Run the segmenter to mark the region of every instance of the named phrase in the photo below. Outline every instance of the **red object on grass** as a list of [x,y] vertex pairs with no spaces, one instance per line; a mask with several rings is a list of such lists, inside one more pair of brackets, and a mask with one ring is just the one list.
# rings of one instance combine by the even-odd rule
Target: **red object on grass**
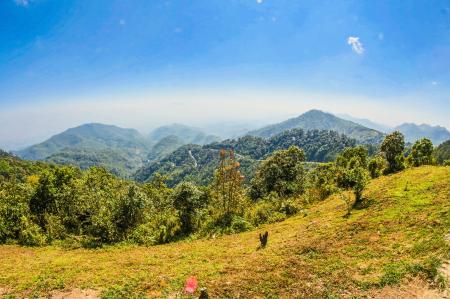
[[186,292],[192,294],[195,292],[198,285],[197,279],[193,276],[191,276],[186,280],[185,291]]

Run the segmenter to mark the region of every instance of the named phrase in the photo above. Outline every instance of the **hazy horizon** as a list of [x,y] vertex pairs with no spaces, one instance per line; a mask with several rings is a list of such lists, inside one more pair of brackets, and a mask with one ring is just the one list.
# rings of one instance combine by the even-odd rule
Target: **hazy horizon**
[[176,123],[203,127],[213,123],[236,122],[266,124],[297,116],[310,109],[318,109],[335,114],[346,114],[394,127],[404,122],[423,123],[450,128],[450,8],[448,1],[416,1],[409,3],[348,1],[323,5],[313,1],[257,0],[207,1],[197,0],[188,2],[168,1],[87,1],[5,0],[0,3],[0,148],[14,149],[42,141],[68,128],[94,122],[134,128],[145,134],[157,126]]

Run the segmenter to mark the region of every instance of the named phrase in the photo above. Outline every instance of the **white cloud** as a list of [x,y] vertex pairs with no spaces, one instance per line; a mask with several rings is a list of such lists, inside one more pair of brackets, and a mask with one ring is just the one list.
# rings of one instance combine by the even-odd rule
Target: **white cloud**
[[29,0],[14,0],[17,5],[26,7],[27,6],[29,5]]
[[256,0],[257,4],[262,4],[263,2],[263,0]]
[[364,53],[365,49],[364,49],[362,44],[359,40],[359,37],[355,37],[351,36],[347,38],[347,43],[352,46],[352,50],[358,54],[358,55],[362,55]]

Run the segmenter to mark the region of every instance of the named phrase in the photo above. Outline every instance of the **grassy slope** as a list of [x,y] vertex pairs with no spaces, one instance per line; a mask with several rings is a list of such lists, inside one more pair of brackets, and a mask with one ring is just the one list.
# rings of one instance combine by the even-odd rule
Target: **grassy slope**
[[98,250],[83,249],[67,251],[56,247],[36,248],[26,248],[14,246],[0,246],[0,285],[16,292],[43,292],[57,288],[108,288],[115,285],[138,289],[153,297],[165,296],[181,290],[186,276],[196,275],[200,285],[208,287],[210,295],[217,297],[298,297],[321,298],[334,295],[339,297],[364,296],[381,286],[396,283],[411,274],[423,273],[432,275],[438,262],[450,258],[449,248],[443,237],[450,232],[450,167],[422,167],[372,181],[364,195],[368,206],[353,211],[349,218],[343,218],[345,208],[342,201],[336,195],[308,210],[307,216],[301,215],[280,223],[261,227],[259,231],[269,230],[269,246],[263,250],[257,250],[258,240],[256,231],[209,240],[188,241],[148,248],[142,247],[115,247]]

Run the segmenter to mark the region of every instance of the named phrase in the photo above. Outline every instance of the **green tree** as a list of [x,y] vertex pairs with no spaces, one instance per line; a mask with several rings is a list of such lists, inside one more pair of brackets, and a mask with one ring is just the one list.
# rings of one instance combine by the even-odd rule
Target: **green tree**
[[176,187],[173,194],[173,201],[175,209],[177,210],[181,221],[181,232],[186,235],[192,233],[195,229],[195,223],[196,215],[198,211],[201,207],[201,198],[202,194],[195,185],[189,182],[183,182]]
[[434,153],[433,151],[433,156],[439,164],[448,165],[450,160],[450,140],[447,140],[435,148]]
[[72,208],[73,207],[77,196],[76,187],[76,180],[79,175],[79,170],[72,167],[63,166],[43,171],[40,175],[38,185],[33,195],[30,200],[30,211],[36,216],[38,223],[43,229],[46,224],[45,215],[47,214],[59,216],[63,222],[71,218]]
[[388,163],[388,167],[384,170],[385,174],[393,173],[404,169],[404,158],[403,154],[405,147],[404,135],[398,131],[396,131],[386,136],[381,145],[381,151],[385,156]]
[[304,191],[305,179],[305,174],[303,164],[305,157],[303,150],[296,146],[292,146],[285,150],[280,150],[276,151],[270,156],[261,162],[254,177],[251,182],[251,187],[250,194],[253,200],[259,199],[273,192],[277,194],[280,197],[285,197],[299,195]]
[[144,216],[144,212],[148,201],[146,195],[140,190],[138,186],[134,184],[130,184],[127,188],[125,187],[124,189],[128,189],[126,193],[119,198],[121,199],[117,201],[115,209],[115,222],[117,226],[119,234],[121,234],[122,238],[125,238],[132,229],[143,222]]
[[368,182],[369,175],[367,170],[368,158],[367,150],[363,147],[359,146],[360,147],[349,148],[345,149],[337,158],[335,162],[336,166],[336,176],[337,186],[345,190],[353,190],[355,197],[355,204],[361,201],[363,191]]
[[417,140],[414,144],[411,151],[410,155],[408,156],[408,160],[411,166],[417,167],[423,165],[429,165],[433,163],[433,146],[432,142],[428,139],[426,138],[422,138],[424,139]]

